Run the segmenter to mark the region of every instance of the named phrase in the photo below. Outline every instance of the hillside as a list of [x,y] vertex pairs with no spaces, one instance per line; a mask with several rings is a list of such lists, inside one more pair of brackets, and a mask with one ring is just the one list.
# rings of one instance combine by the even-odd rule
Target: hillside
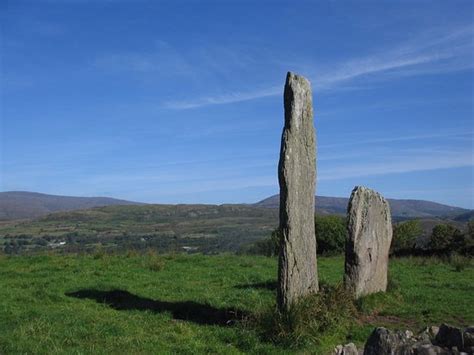
[[278,210],[261,208],[245,205],[141,205],[137,206],[107,206],[84,210],[57,212],[33,220],[11,221],[0,223],[0,249],[4,243],[12,243],[16,251],[32,251],[59,246],[66,251],[92,251],[99,245],[107,249],[141,249],[152,248],[162,251],[192,250],[209,253],[228,251],[237,251],[242,246],[268,236],[278,223]]
[[[388,199],[390,205],[393,218],[398,220],[412,218],[454,218],[460,215],[472,213],[473,212],[466,209],[441,204],[429,201],[419,200]],[[315,196],[315,200],[316,212],[320,214],[345,214],[349,198],[319,196]],[[279,195],[275,195],[258,202],[253,206],[268,208],[278,208],[279,204]]]
[[84,197],[62,196],[44,194],[40,193],[20,191],[10,191],[8,192],[0,192],[0,220],[10,220],[32,218],[43,216],[53,212],[86,209],[102,206],[117,205],[136,205],[141,203],[134,202],[105,197]]
[[[142,203],[106,197],[80,197],[51,195],[32,192],[13,191],[11,192],[0,192],[0,221],[37,218],[50,213],[117,205],[145,205]],[[457,207],[449,206],[429,201],[389,199],[393,218],[399,220],[414,218],[447,218],[465,222],[472,218],[473,211]],[[345,214],[348,202],[348,198],[317,196],[316,212],[320,214]],[[250,206],[266,208],[279,208],[279,195],[274,195]]]

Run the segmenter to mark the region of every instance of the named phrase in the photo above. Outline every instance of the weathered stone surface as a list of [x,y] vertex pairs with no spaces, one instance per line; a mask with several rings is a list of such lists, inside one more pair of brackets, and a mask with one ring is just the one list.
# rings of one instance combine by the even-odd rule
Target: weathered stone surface
[[356,298],[380,291],[386,291],[389,251],[392,238],[392,229],[390,209],[388,202],[378,193],[367,188],[358,186],[352,192],[348,207],[348,238],[346,244],[345,269],[344,284],[352,292]]
[[427,342],[431,342],[434,341],[435,338],[439,331],[439,327],[435,326],[431,326],[426,328],[418,335],[419,339],[421,339]]
[[366,343],[364,349],[364,355],[377,355],[386,354],[409,355],[413,355],[413,345],[415,344],[415,340],[408,336],[403,332],[394,332],[382,327],[375,328]]
[[316,244],[314,220],[314,203],[316,172],[316,142],[313,118],[312,95],[309,81],[303,77],[288,72],[284,93],[285,123],[282,135],[279,166],[278,170],[280,189],[280,222],[281,242],[280,240],[278,302],[280,309],[285,310],[300,297],[310,293],[318,291],[318,281],[316,257]]
[[450,352],[438,346],[431,344],[423,344],[416,346],[414,349],[416,355],[446,355],[450,354]]
[[338,345],[334,350],[334,354],[337,355],[358,355],[359,353],[356,346],[352,343],[349,343],[345,345]]
[[474,326],[470,326],[466,328],[463,333],[464,341],[464,345],[465,349],[469,349],[472,347],[474,347]]
[[[471,334],[474,330],[470,327],[462,329],[443,324],[439,327],[430,327],[415,336],[411,331],[392,331],[385,328],[375,328],[366,342],[364,350],[365,355],[385,354],[398,355],[465,355],[474,354],[474,348],[470,347],[466,340],[466,334]],[[340,344],[335,350],[335,354],[342,354],[344,347]],[[437,332],[437,328],[439,331],[435,337],[430,336]]]
[[435,338],[434,343],[439,346],[449,348],[456,347],[461,350],[464,349],[464,342],[463,331],[460,329],[446,324],[442,324],[439,328],[439,330]]

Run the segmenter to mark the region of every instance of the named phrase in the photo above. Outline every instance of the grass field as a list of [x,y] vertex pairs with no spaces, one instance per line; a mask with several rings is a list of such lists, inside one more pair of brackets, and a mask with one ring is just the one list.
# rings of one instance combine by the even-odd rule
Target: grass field
[[[292,349],[271,342],[262,335],[262,330],[250,322],[235,320],[266,312],[275,305],[276,259],[262,257],[226,255],[215,256],[138,254],[110,255],[99,253],[94,255],[55,255],[0,257],[0,353],[238,353],[242,352],[263,353],[286,353]],[[460,326],[474,323],[474,270],[471,264],[461,270],[435,259],[407,259],[390,260],[390,292],[367,297],[358,303],[359,314],[353,321],[347,334],[322,334],[317,343],[298,349],[303,352],[324,353],[336,344],[351,341],[361,344],[375,325],[417,330],[425,326],[447,322]],[[336,284],[342,279],[343,261],[341,257],[319,258],[320,279],[323,283]]]

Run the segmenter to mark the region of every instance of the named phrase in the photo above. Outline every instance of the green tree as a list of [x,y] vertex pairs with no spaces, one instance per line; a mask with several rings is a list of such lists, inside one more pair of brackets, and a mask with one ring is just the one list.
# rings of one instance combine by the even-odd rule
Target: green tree
[[[346,218],[334,215],[327,216],[315,216],[315,227],[317,243],[317,254],[339,254],[344,252],[345,248],[345,243],[347,231],[346,228]],[[271,236],[265,239],[258,241],[247,247],[242,252],[250,254],[256,254],[270,256],[278,256],[280,245],[280,231],[277,229],[272,232]]]
[[457,241],[461,238],[462,234],[458,229],[453,226],[449,224],[438,224],[433,228],[430,242],[430,246],[433,251],[438,252],[448,253],[454,249]]
[[391,253],[398,254],[402,254],[409,253],[413,248],[415,244],[416,238],[422,235],[423,231],[418,220],[412,220],[396,224],[393,228],[393,237],[391,247]]
[[240,251],[241,253],[250,254],[262,255],[270,257],[278,256],[279,252],[280,238],[280,233],[278,229],[275,229],[272,233],[270,237],[258,241],[250,245],[243,247]]
[[453,238],[452,245],[451,249],[456,252],[470,256],[474,256],[474,219],[468,222],[466,231],[463,235],[460,231],[455,232]]
[[346,220],[344,217],[333,215],[326,216],[315,216],[315,224],[317,244],[317,250],[318,254],[336,254],[343,253],[345,249],[345,244],[347,232],[346,224]]

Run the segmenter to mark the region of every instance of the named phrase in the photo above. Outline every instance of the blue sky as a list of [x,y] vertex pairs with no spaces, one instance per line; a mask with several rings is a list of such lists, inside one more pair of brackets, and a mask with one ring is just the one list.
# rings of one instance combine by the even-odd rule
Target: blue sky
[[474,209],[473,106],[474,7],[472,1],[295,1],[126,1],[74,0],[40,1],[4,0],[0,2],[1,40],[1,112],[0,189],[84,196],[103,195],[146,202],[167,203],[197,203],[254,202],[278,192],[277,165],[283,119],[282,88],[288,69],[306,76],[312,81],[318,146],[318,195],[347,196],[355,185],[365,185],[393,198],[425,199]]

